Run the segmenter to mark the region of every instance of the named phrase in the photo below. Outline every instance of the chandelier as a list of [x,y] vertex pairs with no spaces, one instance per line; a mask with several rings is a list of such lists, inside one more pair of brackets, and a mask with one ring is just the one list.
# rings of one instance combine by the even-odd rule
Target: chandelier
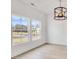
[[60,1],[60,7],[56,7],[54,10],[54,19],[57,20],[66,20],[67,18],[67,8],[63,7],[61,7],[61,0]]

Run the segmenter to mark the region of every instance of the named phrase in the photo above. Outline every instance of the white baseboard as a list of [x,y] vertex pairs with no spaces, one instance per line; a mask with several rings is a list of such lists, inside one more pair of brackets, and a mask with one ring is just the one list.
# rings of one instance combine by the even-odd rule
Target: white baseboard
[[46,43],[52,45],[62,46],[66,46],[66,47],[68,46],[64,44],[60,44],[52,43]]

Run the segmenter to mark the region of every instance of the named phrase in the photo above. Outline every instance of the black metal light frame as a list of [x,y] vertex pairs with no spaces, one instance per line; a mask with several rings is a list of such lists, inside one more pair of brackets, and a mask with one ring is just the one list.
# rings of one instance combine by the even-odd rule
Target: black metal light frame
[[60,7],[56,7],[54,10],[54,19],[57,20],[66,20],[67,18],[67,8],[63,7],[61,7],[61,0],[60,1]]
[[[63,7],[58,7],[54,9],[54,19],[57,20],[66,20],[67,18],[67,8]],[[55,10],[58,10],[62,13],[62,12],[65,13],[61,16],[58,16],[55,14],[59,13]],[[61,10],[59,10],[59,9],[60,9]]]

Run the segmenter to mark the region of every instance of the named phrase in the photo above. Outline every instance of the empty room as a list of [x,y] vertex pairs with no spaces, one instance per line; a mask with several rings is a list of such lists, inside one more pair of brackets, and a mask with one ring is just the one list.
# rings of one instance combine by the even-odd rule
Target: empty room
[[67,59],[67,0],[11,0],[11,15],[12,13],[11,18],[11,33],[12,33],[11,37],[12,41],[11,54],[11,58],[14,59]]

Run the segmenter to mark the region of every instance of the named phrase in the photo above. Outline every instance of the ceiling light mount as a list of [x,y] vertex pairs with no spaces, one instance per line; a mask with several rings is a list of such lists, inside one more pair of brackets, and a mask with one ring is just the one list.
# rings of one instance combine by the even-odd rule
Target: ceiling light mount
[[31,6],[35,6],[35,5],[32,1],[30,4]]

